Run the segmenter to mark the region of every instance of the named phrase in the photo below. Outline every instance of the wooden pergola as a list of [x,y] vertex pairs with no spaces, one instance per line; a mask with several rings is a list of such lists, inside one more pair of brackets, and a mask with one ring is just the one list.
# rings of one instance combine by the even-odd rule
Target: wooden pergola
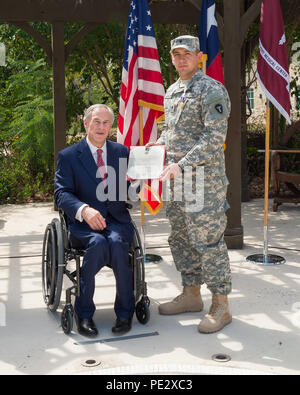
[[[66,141],[65,71],[65,63],[76,44],[87,34],[100,24],[114,22],[127,23],[130,0],[1,0],[0,7],[0,21],[16,25],[31,35],[41,46],[44,50],[53,67],[53,97],[54,119],[54,156],[65,147]],[[261,0],[255,0],[251,6],[245,12],[241,7],[241,0],[224,0],[223,16],[217,14],[219,35],[224,51],[224,65],[225,83],[231,99],[232,109],[229,124],[227,139],[226,160],[227,173],[230,184],[228,190],[228,200],[231,207],[227,212],[228,222],[225,238],[229,248],[243,248],[243,229],[241,221],[241,78],[241,50],[245,36],[252,22],[256,19],[260,12]],[[153,23],[164,24],[198,24],[201,10],[202,0],[177,0],[153,1],[149,0]],[[36,31],[29,23],[38,21],[52,23],[52,38],[50,43]],[[64,26],[65,22],[79,22],[85,24],[72,38],[66,45],[64,41]]]

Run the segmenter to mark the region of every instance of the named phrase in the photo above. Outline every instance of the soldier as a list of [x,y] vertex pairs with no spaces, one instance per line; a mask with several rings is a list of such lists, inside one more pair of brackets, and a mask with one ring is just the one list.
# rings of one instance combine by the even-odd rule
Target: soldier
[[169,243],[176,268],[181,273],[183,292],[173,300],[159,305],[159,313],[164,315],[177,314],[204,310],[199,287],[205,282],[212,295],[212,304],[208,313],[198,325],[199,332],[210,333],[218,331],[231,322],[232,318],[229,308],[227,295],[231,292],[231,276],[228,253],[224,238],[224,233],[227,219],[225,213],[229,206],[226,200],[226,194],[228,182],[225,172],[225,167],[223,145],[225,141],[227,129],[227,121],[230,111],[230,102],[227,91],[221,83],[203,74],[198,67],[202,54],[199,47],[199,38],[191,36],[181,36],[171,41],[171,58],[180,78],[167,90],[164,103],[165,109],[165,128],[156,144],[166,145],[166,166],[159,180],[164,181],[171,179],[170,184],[172,192],[176,196],[176,186],[180,176],[186,179],[188,170],[192,171],[192,195],[197,197],[195,184],[202,182],[197,179],[197,170],[202,169],[204,198],[202,205],[191,203],[186,192],[191,181],[184,181],[184,192],[182,201],[170,200],[167,204],[166,210],[171,226],[171,233],[169,237]]

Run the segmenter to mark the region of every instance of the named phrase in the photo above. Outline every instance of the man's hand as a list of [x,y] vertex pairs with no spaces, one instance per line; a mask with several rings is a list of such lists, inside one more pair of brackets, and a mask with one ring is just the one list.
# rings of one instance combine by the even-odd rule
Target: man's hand
[[168,165],[161,174],[158,180],[163,182],[169,179],[171,179],[178,176],[182,172],[180,168],[177,163],[173,163],[173,164]]
[[153,142],[148,142],[145,146],[145,148],[148,148],[152,146],[158,146],[160,145]]
[[87,206],[83,208],[82,213],[82,217],[88,224],[93,230],[102,230],[107,227],[106,226],[106,221],[104,217],[100,214],[100,212],[88,206]]

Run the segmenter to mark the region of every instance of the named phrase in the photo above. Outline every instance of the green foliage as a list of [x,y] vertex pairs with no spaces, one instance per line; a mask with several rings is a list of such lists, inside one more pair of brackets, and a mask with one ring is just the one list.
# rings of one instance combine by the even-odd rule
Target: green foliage
[[[52,113],[51,72],[44,59],[40,59],[34,62],[21,60],[14,61],[10,68],[10,73],[6,71],[7,78],[5,84],[2,78],[0,106],[1,110],[0,129],[0,177],[1,181],[0,202],[6,202],[23,201],[38,194],[42,182],[49,184],[50,177],[53,173],[53,117]],[[11,59],[7,58],[10,65]]]
[[[7,67],[0,67],[0,203],[28,201],[28,199],[52,197],[54,172],[53,143],[53,111],[52,88],[52,68],[42,50],[35,41],[23,31],[11,25],[0,24],[0,41],[6,43],[7,53]],[[69,72],[66,79],[67,129],[81,131],[81,121],[79,117],[86,105],[84,100],[82,86],[77,86],[75,82],[79,75]],[[40,23],[34,25],[44,37],[50,39],[50,24]]]
[[66,115],[66,120],[67,134],[73,135],[83,131],[82,122],[80,115],[83,114],[84,110],[86,107],[86,102],[84,98],[82,90],[78,87],[74,81],[67,81],[66,90],[66,106],[67,110]]
[[252,147],[248,147],[247,150],[247,168],[249,179],[251,179],[256,176],[262,177],[264,176],[265,162],[265,157],[263,152],[259,152],[258,148]]
[[[119,98],[121,77],[123,60],[124,44],[125,33],[126,25],[113,23],[101,25],[96,28],[83,38],[77,45],[71,55],[67,63],[67,68],[69,73],[80,76],[80,85],[84,87],[86,92],[89,85],[93,81],[97,88],[97,94],[95,98],[95,102],[101,102],[112,106],[117,112]],[[71,38],[73,34],[81,28],[81,24],[66,24],[66,35],[67,39]],[[89,104],[95,104],[91,99]]]

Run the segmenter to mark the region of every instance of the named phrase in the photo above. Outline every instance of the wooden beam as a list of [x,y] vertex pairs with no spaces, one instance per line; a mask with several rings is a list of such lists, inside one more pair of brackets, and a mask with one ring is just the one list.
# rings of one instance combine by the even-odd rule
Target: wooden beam
[[225,234],[225,238],[228,248],[237,248],[239,249],[243,247],[243,228],[241,222],[241,81],[240,77],[241,71],[241,52],[239,36],[240,34],[240,0],[224,0],[224,58],[225,84],[231,100],[231,113],[228,125],[228,132],[226,140],[226,149],[225,153],[226,163],[226,169],[229,182],[228,192],[227,196],[230,207],[227,213],[228,222]]
[[285,153],[293,153],[300,154],[300,150],[292,150],[276,149],[270,149],[270,152],[274,152]]
[[[1,0],[0,21],[25,22],[43,21],[46,22],[72,22],[95,23],[107,23],[114,22],[127,23],[128,13],[131,0],[103,0],[99,1],[91,0],[13,0]],[[152,15],[153,23],[171,24],[198,24],[199,20],[199,13],[195,11],[195,6],[187,1],[180,1],[168,0],[170,1],[154,2],[149,5]]]
[[52,49],[50,43],[36,30],[27,22],[8,22],[20,28],[26,32],[33,37],[38,44],[43,48],[47,56],[49,61],[52,62]]
[[56,22],[52,24],[52,49],[53,57],[52,55],[53,78],[53,98],[54,120],[54,154],[55,168],[58,152],[64,148],[66,144],[66,104],[65,81],[65,56],[64,33],[64,22]]
[[219,40],[222,46],[224,46],[224,20],[222,16],[217,12],[217,16],[218,30],[218,34]]
[[259,15],[260,13],[262,0],[256,0],[248,9],[243,15],[241,18],[241,22],[240,41],[240,46],[242,47],[246,35],[251,25]]
[[280,145],[286,145],[291,137],[295,134],[295,132],[300,130],[300,120],[292,124],[287,127],[286,131],[282,137],[280,141]]
[[188,0],[188,2],[189,2],[196,8],[200,11],[201,11],[202,5],[202,0]]
[[68,43],[66,44],[65,49],[65,60],[66,62],[68,58],[72,51],[76,46],[81,39],[85,37],[88,33],[95,29],[100,25],[98,24],[92,23],[84,26],[76,33],[74,35]]

